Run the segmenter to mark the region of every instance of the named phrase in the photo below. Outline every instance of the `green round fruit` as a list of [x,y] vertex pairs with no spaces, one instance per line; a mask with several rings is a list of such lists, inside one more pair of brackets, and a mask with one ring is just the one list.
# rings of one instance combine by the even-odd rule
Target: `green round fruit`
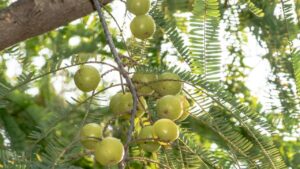
[[130,25],[130,28],[132,33],[136,38],[141,39],[143,40],[148,38],[152,36],[152,35],[155,31],[155,23],[151,16],[147,15],[139,15],[141,16],[136,16],[132,21]]
[[180,80],[181,80],[179,76],[176,74],[167,72],[158,76],[158,82],[154,84],[154,88],[156,92],[158,92],[161,96],[170,95],[175,95],[181,92],[183,84]]
[[178,95],[177,98],[178,96],[181,101],[183,106],[183,112],[179,119],[175,120],[179,122],[180,122],[185,120],[190,114],[189,110],[190,104],[186,97],[183,95]]
[[111,113],[118,114],[124,113],[123,111],[122,113],[119,107],[120,101],[124,94],[122,93],[119,93],[115,94],[115,95],[111,97],[109,105],[109,110]]
[[157,103],[156,107],[157,111],[157,115],[161,118],[166,118],[171,120],[175,120],[177,119],[182,115],[183,111],[183,105],[180,98],[177,96],[170,95],[166,95],[158,100]]
[[77,72],[76,72],[74,77],[74,81],[77,87],[78,88],[82,91],[85,92],[89,92],[96,89],[100,81],[100,75],[97,69],[92,66],[86,65],[82,66],[81,67]]
[[142,128],[138,136],[138,139],[148,139],[150,140],[142,141],[142,143],[140,145],[142,149],[148,152],[155,152],[159,150],[160,146],[160,144],[159,143],[155,141],[151,141],[151,139],[154,139],[153,134],[153,126],[144,126],[146,127]]
[[142,96],[148,96],[152,94],[153,94],[154,91],[152,85],[151,87],[153,81],[157,81],[157,75],[149,73],[141,73],[137,72],[133,75],[132,79],[135,84],[135,86],[139,95]]
[[96,146],[95,153],[95,157],[96,161],[105,166],[109,166],[118,164],[123,158],[124,154],[124,147],[120,140],[116,138],[112,137],[107,137],[102,140],[102,141],[97,143]]
[[89,123],[89,124],[84,125],[80,132],[80,141],[82,145],[86,148],[90,150],[94,150],[97,142],[98,142],[98,138],[99,140],[102,136],[102,128],[99,124],[93,123]]
[[126,6],[128,11],[136,15],[143,15],[147,13],[149,11],[150,7],[150,0],[127,0]]
[[161,142],[165,143],[169,143],[175,141],[179,136],[179,128],[172,120],[166,119],[161,119],[157,121],[156,121],[153,126],[153,133],[154,137],[159,139]]
[[[132,94],[129,92],[125,92],[127,93],[118,93],[112,97],[109,105],[110,111],[115,114],[126,118],[130,118],[132,107],[133,109],[133,105]],[[145,111],[148,107],[146,101],[143,97],[139,97],[139,101],[137,109],[136,116],[138,118],[142,116],[145,112]]]

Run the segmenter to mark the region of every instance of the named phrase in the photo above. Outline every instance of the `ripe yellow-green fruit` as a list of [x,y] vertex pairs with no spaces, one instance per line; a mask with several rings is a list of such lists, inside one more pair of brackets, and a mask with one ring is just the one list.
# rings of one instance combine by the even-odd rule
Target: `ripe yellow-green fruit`
[[130,28],[132,33],[136,38],[141,39],[143,40],[148,38],[152,36],[152,35],[155,31],[155,23],[151,16],[147,15],[140,15],[135,17],[130,24]]
[[105,166],[109,166],[118,164],[123,158],[124,154],[124,147],[120,140],[116,138],[112,137],[107,137],[102,140],[102,141],[97,143],[96,146],[95,153],[95,157],[96,161]]
[[189,110],[190,104],[187,99],[184,95],[178,95],[177,98],[178,96],[181,101],[183,106],[183,112],[181,116],[180,115],[179,119],[175,120],[178,122],[184,121],[190,114]]
[[158,82],[155,83],[154,86],[155,91],[161,95],[161,96],[170,95],[175,95],[181,92],[183,84],[180,80],[181,80],[180,77],[176,74],[168,72],[166,72],[158,76]]
[[135,86],[139,95],[142,96],[148,96],[152,94],[153,94],[154,90],[152,86],[151,87],[153,81],[157,81],[157,75],[150,73],[141,73],[137,72],[133,75],[132,79],[135,84]]
[[[151,139],[154,139],[153,134],[153,126],[144,126],[146,127],[142,128],[138,136],[138,139],[142,139],[141,140],[145,139],[145,141],[142,141],[142,143],[140,145],[142,149],[148,152],[155,152],[159,150],[160,146],[161,145],[157,142],[153,140],[151,142]],[[148,139],[150,140],[147,140]]]
[[[133,105],[132,94],[129,92],[125,92],[124,94],[122,93],[118,93],[112,97],[110,101],[109,108],[111,112],[117,115],[119,115],[125,118],[130,118],[132,107],[133,109]],[[145,111],[148,107],[146,101],[143,97],[139,97],[137,110],[136,115],[137,118],[141,117],[145,112]]]
[[150,0],[127,0],[126,5],[128,11],[136,15],[143,15],[147,13],[149,11],[150,7]]
[[159,139],[161,141],[159,142],[168,143],[175,141],[179,136],[179,128],[172,120],[166,119],[161,119],[157,121],[156,121],[153,126],[153,135],[154,137]]
[[98,124],[94,123],[91,123],[84,125],[80,132],[80,141],[82,145],[86,148],[90,150],[94,150],[96,145],[96,144],[102,136],[102,127]]
[[76,72],[74,77],[74,81],[77,87],[78,88],[82,91],[85,92],[89,92],[96,89],[100,81],[100,75],[97,69],[92,66],[86,65],[82,66],[81,66],[79,70]]
[[156,110],[157,108],[157,115],[161,118],[166,118],[172,120],[176,120],[181,117],[181,116],[183,112],[183,105],[180,97],[171,95],[166,95],[158,100],[157,103]]

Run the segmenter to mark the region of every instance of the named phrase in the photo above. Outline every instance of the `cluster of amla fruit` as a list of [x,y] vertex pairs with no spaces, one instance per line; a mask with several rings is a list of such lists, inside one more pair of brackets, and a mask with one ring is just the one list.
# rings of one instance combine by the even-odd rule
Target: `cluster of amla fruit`
[[[180,78],[177,74],[166,72],[159,75],[151,73],[145,73],[137,72],[133,75],[132,80],[135,85],[137,92],[139,96],[137,110],[135,118],[141,118],[147,110],[148,106],[145,97],[152,97],[152,96],[156,98],[155,94],[160,96],[156,103],[156,114],[159,119],[152,124],[154,125],[145,125],[140,131],[137,137],[137,141],[142,149],[148,152],[155,152],[159,150],[162,145],[166,145],[171,143],[176,140],[179,136],[179,128],[175,122],[179,122],[185,120],[189,115],[189,109],[190,105],[186,97],[180,94],[181,93],[183,84]],[[111,98],[109,106],[110,112],[121,118],[128,119],[131,117],[131,112],[133,105],[132,94],[128,92],[120,92],[115,95]],[[150,112],[148,112],[150,116],[155,115]]]
[[[159,119],[152,124],[154,125],[146,125],[140,130],[137,136],[137,142],[144,151],[151,152],[155,152],[159,150],[162,145],[170,144],[179,137],[179,128],[175,122],[183,121],[185,119],[189,116],[188,110],[190,105],[185,96],[180,94],[182,89],[183,84],[178,75],[168,72],[163,73],[159,75],[151,73],[144,73],[136,72],[132,78],[139,96],[136,118],[142,117],[147,109],[148,108],[147,103],[144,97],[157,97],[154,95],[159,95],[156,105],[156,114]],[[103,137],[103,127],[96,123],[89,123],[82,127],[80,134],[80,140],[83,146],[87,149],[94,151],[96,161],[105,166],[109,166],[117,164],[124,158],[124,147],[122,143],[118,138],[112,137]],[[84,65],[75,73],[74,80],[77,87],[84,92],[89,92],[96,89],[100,81],[100,74],[97,69],[92,66]],[[121,92],[113,96],[110,101],[109,108],[110,112],[120,118],[130,119],[131,115],[131,110],[133,107],[133,101],[131,93],[127,92]]]
[[148,12],[150,8],[150,0],[127,0],[126,4],[127,8],[127,10],[137,16],[135,16],[135,17],[130,24],[130,28],[133,35],[137,38],[143,40],[149,38],[154,33],[155,29],[155,23],[153,19],[150,15],[147,15]]

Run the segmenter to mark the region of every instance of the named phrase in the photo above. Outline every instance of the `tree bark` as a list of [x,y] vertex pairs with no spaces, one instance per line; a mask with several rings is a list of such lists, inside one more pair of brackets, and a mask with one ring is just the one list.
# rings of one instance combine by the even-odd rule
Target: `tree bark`
[[[80,18],[89,14],[95,10],[91,0],[19,0],[8,7],[0,11],[0,51],[10,46],[27,39],[45,33],[70,22],[76,19]],[[112,1],[113,0],[103,0],[104,5]]]

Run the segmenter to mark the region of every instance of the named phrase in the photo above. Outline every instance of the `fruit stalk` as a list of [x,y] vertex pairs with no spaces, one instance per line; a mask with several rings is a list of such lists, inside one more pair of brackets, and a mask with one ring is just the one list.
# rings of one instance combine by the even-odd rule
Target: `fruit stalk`
[[119,56],[113,41],[106,22],[104,16],[100,2],[97,0],[93,0],[93,2],[95,6],[99,16],[100,20],[105,36],[107,42],[114,57],[116,63],[117,63],[120,72],[125,79],[129,89],[132,95],[133,103],[133,107],[131,111],[130,126],[129,131],[128,129],[127,139],[125,145],[125,154],[121,163],[120,168],[124,169],[125,167],[125,161],[127,160],[128,152],[128,146],[132,139],[132,133],[134,129],[134,119],[136,115],[138,98],[137,93],[135,87],[130,78],[128,74],[124,68],[123,64]]

